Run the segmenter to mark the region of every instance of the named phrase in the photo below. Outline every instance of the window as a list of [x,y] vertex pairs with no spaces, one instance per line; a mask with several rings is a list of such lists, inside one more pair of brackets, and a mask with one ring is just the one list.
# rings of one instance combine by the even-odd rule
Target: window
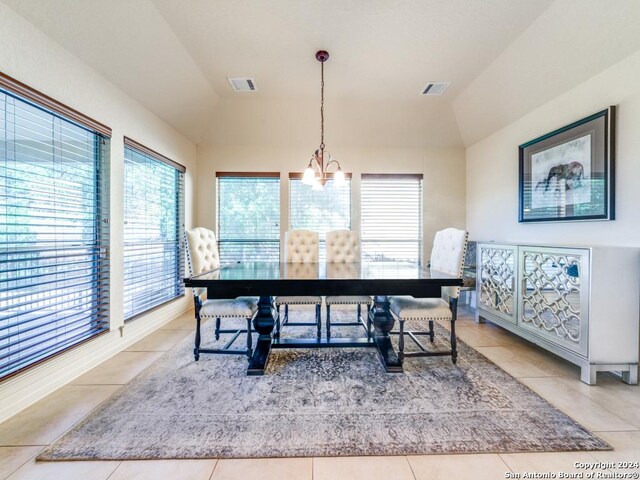
[[323,190],[315,191],[308,185],[302,183],[300,174],[290,173],[290,229],[301,229],[319,232],[320,239],[319,252],[320,261],[325,261],[325,235],[327,231],[338,230],[351,230],[351,179],[349,174],[346,175],[346,185],[341,187],[334,187],[332,179],[327,180]]
[[280,173],[239,173],[217,172],[217,181],[218,205],[217,211],[218,237],[221,262],[250,261],[279,261],[280,245]]
[[184,272],[184,255],[182,245],[184,226],[184,168],[170,160],[125,137],[124,174],[124,274],[125,320],[129,320],[149,310],[184,294],[183,276]]
[[363,174],[361,178],[361,234],[363,258],[379,260],[420,262],[422,257],[422,175],[389,175]]
[[108,199],[108,165],[109,129],[6,76],[0,74],[0,377],[6,377],[107,330],[109,314]]

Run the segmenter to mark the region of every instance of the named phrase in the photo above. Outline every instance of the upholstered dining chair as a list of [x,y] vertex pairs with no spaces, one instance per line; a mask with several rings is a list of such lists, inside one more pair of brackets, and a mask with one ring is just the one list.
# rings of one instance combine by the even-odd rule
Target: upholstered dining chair
[[[330,269],[332,264],[352,264],[361,262],[361,245],[359,233],[355,231],[347,230],[337,230],[326,233],[326,256],[327,268]],[[349,295],[347,296],[328,296],[325,298],[326,308],[326,330],[327,338],[331,337],[331,305],[341,304],[344,305],[357,305],[357,322],[334,322],[333,326],[363,326],[367,332],[368,337],[371,335],[371,326],[369,318],[369,312],[372,301],[371,297],[367,295]],[[366,305],[366,324],[362,317],[362,306]]]
[[[321,312],[322,296],[278,296],[275,300],[277,311],[276,325],[274,334],[275,338],[280,338],[281,326],[316,326],[317,330],[317,338],[321,338]],[[302,230],[290,230],[285,232],[284,241],[284,252],[285,262],[289,264],[312,263],[317,263],[319,258],[319,236],[317,232]],[[315,322],[289,322],[289,305],[315,305]],[[284,305],[284,314],[282,323],[280,319],[280,307]]]
[[[196,332],[194,354],[195,361],[199,360],[200,353],[225,354],[246,354],[249,359],[252,355],[251,323],[257,311],[258,297],[238,297],[234,299],[204,299],[206,293],[205,289],[194,288],[193,292],[195,308]],[[220,266],[220,262],[215,233],[205,228],[199,227],[185,231],[185,244],[190,276],[218,269]],[[201,321],[206,318],[215,318],[215,339],[219,340],[220,334],[233,334],[222,348],[214,349],[201,349]],[[221,329],[221,319],[246,319],[246,328]],[[246,334],[246,349],[241,350],[230,348],[242,333]]]
[[[450,355],[454,364],[457,360],[457,343],[455,329],[455,322],[457,318],[457,304],[460,291],[460,287],[442,287],[442,298],[416,298],[409,296],[389,296],[390,309],[392,313],[399,321],[399,339],[398,354],[401,360],[406,357],[437,356],[445,356]],[[461,277],[465,255],[468,235],[466,231],[452,228],[447,228],[436,233],[430,259],[429,266],[430,270]],[[449,320],[451,325],[450,332],[450,350],[444,351],[428,351],[420,342],[416,336],[422,335],[429,336],[430,341],[434,342],[434,322],[438,320]],[[429,331],[405,331],[403,323],[408,320],[413,321],[428,322]],[[409,336],[419,348],[420,352],[405,352],[404,345],[405,334]]]

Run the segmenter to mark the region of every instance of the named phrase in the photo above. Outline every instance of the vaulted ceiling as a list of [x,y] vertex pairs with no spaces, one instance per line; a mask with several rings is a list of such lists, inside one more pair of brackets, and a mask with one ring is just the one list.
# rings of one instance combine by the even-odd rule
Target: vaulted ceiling
[[[319,91],[319,65],[313,56],[317,49],[327,49],[332,56],[326,66],[327,111],[335,118],[347,118],[337,135],[341,143],[358,142],[434,146],[460,146],[473,143],[640,48],[640,1],[620,0],[612,4],[606,0],[304,0],[109,0],[1,0],[132,97],[196,143],[259,143],[296,134],[296,125],[301,118],[315,129]],[[253,93],[234,93],[226,80],[231,76],[251,76],[259,89]],[[418,96],[427,81],[452,81],[450,89],[441,97]],[[270,131],[268,119],[275,117],[288,126]]]

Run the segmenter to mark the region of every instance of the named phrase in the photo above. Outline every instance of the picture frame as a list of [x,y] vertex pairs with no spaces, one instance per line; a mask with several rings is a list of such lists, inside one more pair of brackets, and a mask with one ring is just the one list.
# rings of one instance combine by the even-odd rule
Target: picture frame
[[611,106],[606,109],[546,134],[519,146],[519,223],[591,220],[615,220],[615,130],[616,106]]

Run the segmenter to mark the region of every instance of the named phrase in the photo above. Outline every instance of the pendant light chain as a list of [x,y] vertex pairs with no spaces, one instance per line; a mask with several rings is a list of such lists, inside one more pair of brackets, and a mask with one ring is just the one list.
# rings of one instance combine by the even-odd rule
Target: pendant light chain
[[[324,157],[325,150],[324,135],[324,89],[325,85],[324,72],[324,63],[329,59],[329,52],[322,50],[318,50],[315,57],[321,63],[321,101],[320,106],[321,132],[321,136],[319,148],[315,150],[307,165],[303,175],[302,182],[307,185],[311,185],[313,190],[322,190],[324,185],[329,178],[333,179],[333,185],[339,187],[347,185],[344,172],[343,172],[339,162],[328,154],[327,158]],[[336,169],[332,174],[328,170],[331,168]]]
[[324,62],[321,62],[321,107],[320,111],[321,115],[321,140],[320,149],[323,154],[325,145],[324,142]]

